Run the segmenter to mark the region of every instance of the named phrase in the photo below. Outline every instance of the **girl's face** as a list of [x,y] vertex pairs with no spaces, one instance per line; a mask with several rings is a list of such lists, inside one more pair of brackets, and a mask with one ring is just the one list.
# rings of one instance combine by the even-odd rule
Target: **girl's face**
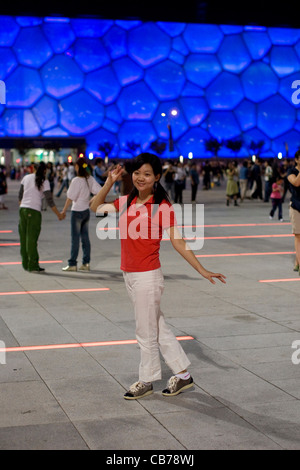
[[153,185],[154,187],[155,182],[159,181],[160,177],[160,175],[155,176],[151,165],[147,163],[148,164],[143,164],[139,169],[135,170],[132,174],[132,180],[134,185],[139,192],[148,193],[150,194],[153,190]]

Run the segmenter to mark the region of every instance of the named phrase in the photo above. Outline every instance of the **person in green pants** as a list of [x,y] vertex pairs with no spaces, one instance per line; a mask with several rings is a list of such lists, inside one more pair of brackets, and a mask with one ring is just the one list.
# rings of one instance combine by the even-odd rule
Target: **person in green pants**
[[66,216],[59,212],[53,201],[49,182],[46,178],[46,164],[42,162],[35,168],[35,173],[26,175],[22,180],[19,193],[19,203],[20,207],[19,214],[19,223],[20,249],[22,260],[22,265],[25,271],[41,273],[45,270],[39,266],[38,240],[41,231],[42,217],[41,213],[42,205],[42,199],[45,197],[49,206],[57,216],[59,220],[63,220]]

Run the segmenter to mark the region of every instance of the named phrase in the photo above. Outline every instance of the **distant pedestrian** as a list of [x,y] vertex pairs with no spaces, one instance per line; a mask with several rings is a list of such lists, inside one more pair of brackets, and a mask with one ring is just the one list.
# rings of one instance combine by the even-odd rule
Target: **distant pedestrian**
[[63,209],[62,214],[66,215],[67,208],[72,204],[71,217],[71,249],[70,258],[66,267],[62,268],[63,271],[77,271],[77,260],[79,251],[80,241],[81,240],[83,255],[81,268],[80,266],[79,271],[90,271],[91,246],[89,236],[89,227],[90,213],[89,206],[91,194],[96,194],[100,191],[101,187],[91,175],[88,170],[88,166],[84,158],[79,158],[75,165],[75,170],[78,176],[73,179],[67,192],[67,198]]
[[272,203],[272,208],[270,214],[270,219],[273,219],[275,213],[278,208],[278,219],[283,223],[282,208],[283,186],[283,182],[282,177],[278,176],[275,183],[272,184],[272,191],[270,195],[270,196]]
[[196,202],[196,198],[199,182],[199,174],[197,170],[197,167],[195,162],[194,161],[191,165],[190,169],[191,189],[191,198],[192,202]]
[[0,165],[0,210],[3,209],[7,210],[8,208],[5,204],[4,200],[5,196],[7,193],[7,188],[6,173],[6,169],[4,165]]
[[26,271],[39,273],[45,270],[39,266],[38,240],[41,230],[42,220],[41,209],[44,196],[52,210],[57,216],[59,220],[63,220],[66,216],[59,212],[53,201],[49,182],[46,178],[46,165],[42,161],[38,166],[34,168],[34,173],[26,175],[22,180],[19,192],[19,203],[20,207],[19,216],[19,230],[21,251],[22,265]]
[[238,185],[236,180],[238,175],[237,170],[232,161],[228,164],[228,168],[226,171],[227,178],[226,195],[227,200],[226,201],[226,205],[229,206],[231,198],[232,199],[234,200],[234,205],[238,207],[237,199],[239,194],[239,190]]

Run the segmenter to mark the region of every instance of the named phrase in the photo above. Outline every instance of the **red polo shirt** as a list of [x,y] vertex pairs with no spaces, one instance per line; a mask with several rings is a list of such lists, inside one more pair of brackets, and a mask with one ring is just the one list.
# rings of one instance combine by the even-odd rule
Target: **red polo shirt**
[[143,205],[136,205],[137,196],[132,202],[129,208],[125,210],[127,202],[128,196],[124,196],[114,200],[115,209],[120,212],[119,224],[121,244],[121,270],[128,272],[140,272],[154,270],[160,268],[159,249],[164,230],[176,225],[176,219],[173,207],[169,202],[165,200],[159,205],[154,204],[153,200],[153,196]]

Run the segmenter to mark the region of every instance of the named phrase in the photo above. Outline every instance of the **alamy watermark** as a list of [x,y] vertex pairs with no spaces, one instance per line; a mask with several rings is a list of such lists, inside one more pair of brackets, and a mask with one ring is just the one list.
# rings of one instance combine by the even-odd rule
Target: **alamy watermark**
[[0,104],[6,104],[6,86],[4,81],[0,80]]
[[300,80],[294,80],[292,83],[291,87],[297,90],[292,93],[292,103],[296,105],[298,105],[300,102]]
[[294,340],[291,347],[294,349],[296,349],[293,353],[291,359],[293,364],[296,365],[300,364],[300,340]]
[[146,205],[137,206],[132,204],[127,211],[120,208],[120,214],[118,218],[118,213],[110,213],[108,217],[104,217],[97,225],[96,230],[97,237],[102,240],[111,239],[123,239],[130,238],[134,240],[141,238],[154,240],[159,239],[163,236],[163,231],[175,225],[176,229],[174,235],[176,239],[184,238],[187,243],[187,248],[194,251],[202,249],[204,244],[204,204],[173,204],[172,206],[163,203],[159,205],[155,204],[151,205],[151,214],[150,216]]
[[6,346],[4,342],[2,341],[0,341],[0,365],[5,365],[6,363]]

